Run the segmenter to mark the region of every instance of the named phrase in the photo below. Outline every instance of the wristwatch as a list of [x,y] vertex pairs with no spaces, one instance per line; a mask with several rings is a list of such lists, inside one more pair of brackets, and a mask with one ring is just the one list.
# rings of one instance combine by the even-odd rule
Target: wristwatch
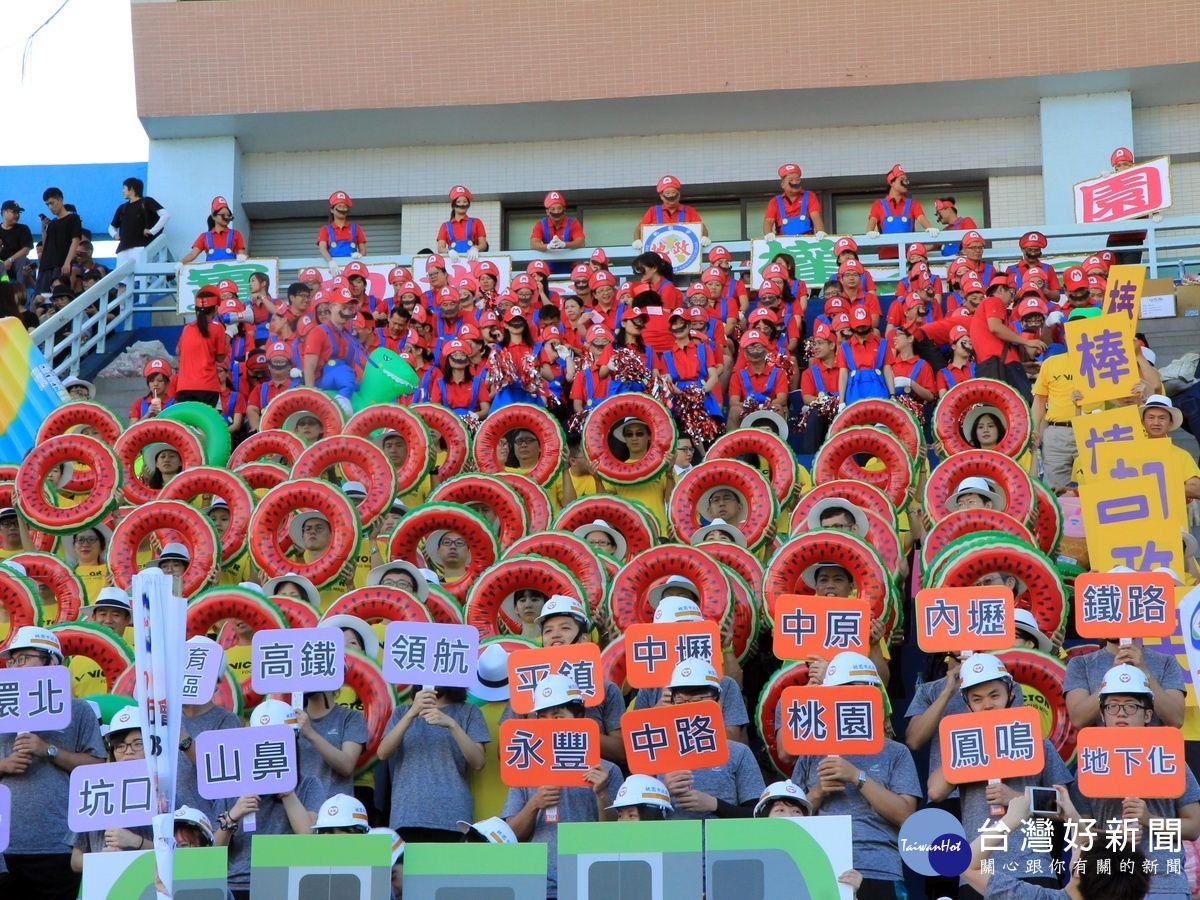
[[189,736],[180,741],[178,747],[179,751],[186,753],[193,745],[194,741],[192,737]]
[[58,757],[59,753],[59,748],[50,744],[47,748],[47,757],[52,760]]
[[857,787],[860,791],[863,788],[867,780],[867,773],[861,769],[858,774],[857,783]]

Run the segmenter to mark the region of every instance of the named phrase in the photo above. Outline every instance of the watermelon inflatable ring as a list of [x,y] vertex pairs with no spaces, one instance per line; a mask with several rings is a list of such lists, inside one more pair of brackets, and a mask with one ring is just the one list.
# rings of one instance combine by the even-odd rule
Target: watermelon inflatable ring
[[235,561],[245,552],[250,521],[254,506],[254,497],[249,485],[236,473],[218,467],[203,466],[183,471],[165,485],[160,494],[160,499],[189,501],[201,495],[211,495],[225,501],[229,510],[231,521],[226,533],[220,538],[222,564],[227,565]]
[[317,627],[319,619],[318,610],[307,601],[288,596],[271,595],[268,599],[277,606],[287,622],[287,627],[295,629]]
[[475,435],[473,450],[475,464],[479,473],[492,474],[505,471],[504,461],[497,459],[497,447],[499,440],[518,430],[530,431],[538,440],[541,448],[537,463],[526,475],[541,486],[551,486],[561,474],[566,456],[566,437],[557,420],[543,408],[523,403],[517,403],[502,407],[483,421]]
[[1026,691],[1025,704],[1037,706],[1044,717],[1050,716],[1050,728],[1044,728],[1044,735],[1055,747],[1063,761],[1069,765],[1075,754],[1077,732],[1071,724],[1065,701],[1064,685],[1066,676],[1066,667],[1063,662],[1052,656],[1030,648],[1011,648],[994,654],[999,657],[1014,680],[1024,688],[1032,688],[1045,702],[1039,702]]
[[[867,531],[865,538],[879,554],[887,570],[898,575],[901,570],[900,564],[904,556],[899,534],[894,525],[877,514],[873,509],[860,507],[867,522]],[[793,537],[809,531],[808,514],[800,515],[798,511],[793,513],[789,525],[789,536]]]
[[294,418],[298,419],[304,413],[315,417],[321,422],[324,439],[339,434],[343,431],[344,419],[341,409],[327,394],[314,388],[297,386],[284,391],[269,402],[260,419],[260,431],[275,429],[288,430]]
[[235,619],[246,623],[255,631],[288,628],[287,619],[274,602],[253,591],[243,588],[222,586],[208,589],[195,595],[188,604],[186,631],[187,638],[206,635],[218,622],[227,619]]
[[421,566],[426,563],[417,552],[427,540],[435,537],[440,531],[452,531],[461,535],[468,545],[469,561],[467,576],[443,586],[456,601],[463,603],[475,575],[494,564],[500,555],[500,547],[490,523],[478,512],[460,504],[441,502],[428,502],[403,517],[397,525],[389,541],[389,559],[402,560]]
[[757,428],[740,428],[721,436],[709,448],[704,457],[706,462],[721,459],[738,459],[749,454],[766,461],[771,485],[775,497],[781,507],[785,507],[793,500],[798,486],[795,456],[785,440],[772,432]]
[[[421,418],[431,433],[441,439],[442,448],[446,454],[444,460],[438,465],[436,470],[440,479],[444,481],[463,472],[471,453],[472,440],[471,433],[461,419],[447,408],[439,404],[429,403],[416,403],[410,409]],[[433,454],[438,455],[436,445]]]
[[0,643],[0,650],[6,648],[21,626],[40,626],[43,621],[43,610],[35,582],[31,579],[20,575],[14,571],[5,567],[0,567],[0,605],[7,611],[9,620],[9,630]]
[[134,508],[116,524],[107,553],[108,564],[114,583],[127,593],[130,589],[133,576],[140,568],[137,559],[138,549],[146,539],[157,533],[160,545],[175,541],[183,543],[188,549],[191,560],[182,578],[182,595],[188,598],[205,586],[219,569],[219,542],[210,519],[194,506],[179,500],[156,500]]
[[769,560],[764,577],[763,596],[768,615],[773,619],[776,602],[783,594],[811,594],[813,589],[803,580],[805,571],[816,564],[839,565],[849,573],[858,597],[869,602],[873,618],[882,618],[887,611],[890,592],[890,580],[881,558],[870,544],[850,532],[832,529],[818,529],[790,538]]
[[827,438],[850,427],[873,427],[881,425],[901,440],[909,456],[918,460],[924,451],[924,438],[920,424],[911,410],[894,400],[878,398],[857,400],[850,404],[837,415],[829,425]]
[[[113,510],[117,501],[117,490],[122,484],[121,472],[113,451],[100,441],[80,434],[65,434],[51,438],[35,447],[22,462],[13,485],[15,506],[23,516],[42,531],[52,534],[71,534],[86,530],[103,521]],[[77,506],[59,508],[47,498],[45,484],[50,472],[56,465],[80,462],[91,470],[95,487]]]
[[[35,550],[44,553],[51,553],[55,548],[57,538],[54,535],[30,528],[29,533]],[[0,508],[16,508],[15,495],[15,486],[12,480],[0,481]],[[12,467],[12,478],[16,477],[18,471],[16,467]]]
[[579,498],[566,506],[560,513],[554,524],[555,529],[566,532],[574,532],[597,521],[604,521],[625,539],[627,547],[626,558],[632,557],[658,544],[659,532],[657,521],[645,506],[637,502],[611,495],[595,494]]
[[[607,398],[594,407],[588,417],[583,433],[583,448],[586,458],[601,478],[615,484],[632,486],[656,480],[673,461],[677,437],[675,422],[665,406],[647,394],[625,393]],[[626,419],[635,419],[646,425],[650,430],[649,447],[644,457],[634,462],[621,460],[613,453],[613,444],[620,446],[623,442],[618,432]]]
[[925,539],[921,550],[922,560],[926,568],[930,567],[937,556],[948,544],[961,538],[983,531],[1003,532],[1029,545],[1034,545],[1034,539],[1028,528],[1008,514],[998,510],[985,508],[957,510],[938,520]]
[[790,527],[795,530],[794,524],[801,516],[806,519],[813,506],[826,499],[836,499],[845,500],[864,510],[873,512],[884,521],[891,523],[890,528],[895,529],[897,519],[896,508],[881,489],[864,482],[845,479],[836,479],[816,485],[799,499],[793,512]]
[[243,465],[234,470],[235,474],[243,479],[253,491],[268,491],[287,481],[290,477],[290,472],[283,466],[271,463],[261,462],[251,462]]
[[368,525],[376,518],[389,510],[396,495],[397,483],[396,472],[385,453],[369,439],[342,434],[318,440],[303,451],[292,467],[292,477],[298,479],[320,479],[329,468],[340,467],[343,477],[348,481],[357,481],[366,488],[366,495],[356,506],[358,517],[363,524]]
[[609,583],[606,571],[596,551],[583,539],[572,533],[554,530],[534,533],[520,539],[507,549],[505,558],[534,555],[550,559],[566,567],[579,582],[584,592],[582,599],[586,602],[593,620],[598,618],[603,608]]
[[[361,541],[361,524],[354,504],[338,487],[318,479],[294,479],[271,489],[259,502],[252,516],[250,550],[254,563],[270,578],[292,573],[306,577],[320,589],[337,580],[347,563],[357,554]],[[286,555],[284,539],[289,539],[286,526],[292,515],[303,510],[311,510],[322,514],[332,529],[330,544],[317,560],[309,562]]]
[[1005,498],[1005,507],[1002,511],[1023,523],[1030,524],[1036,516],[1034,490],[1028,473],[1012,458],[996,451],[972,449],[951,456],[933,469],[926,483],[924,497],[924,508],[935,522],[952,512],[947,503],[963,479],[969,477],[983,477],[997,486]]
[[544,531],[550,528],[552,519],[552,509],[549,497],[541,486],[526,475],[516,473],[502,472],[491,476],[513,489],[521,498],[528,520],[528,529],[530,533]]
[[786,663],[772,675],[761,691],[758,703],[755,708],[755,722],[773,765],[784,777],[791,778],[792,767],[785,762],[778,744],[778,734],[779,726],[776,720],[776,708],[781,704],[784,691],[791,687],[801,687],[808,684],[808,664],[800,661]]
[[201,443],[195,432],[181,423],[158,418],[140,420],[126,429],[113,447],[122,468],[124,493],[127,500],[134,504],[143,504],[158,498],[158,490],[149,486],[135,471],[135,466],[145,450],[153,444],[164,443],[177,451],[180,456],[183,470],[205,465],[205,458]]
[[108,627],[88,622],[77,621],[51,626],[51,630],[59,640],[64,656],[71,657],[80,656],[91,660],[99,665],[110,693],[114,687],[119,677],[134,664],[134,653],[127,643]]
[[[343,434],[371,439],[374,432],[394,431],[404,440],[406,450],[404,461],[395,471],[398,494],[405,494],[417,487],[433,467],[435,459],[432,437],[424,421],[408,408],[397,404],[377,404],[366,407],[353,415],[346,424]],[[382,434],[376,434],[375,438],[382,448]]]
[[228,461],[228,467],[235,470],[251,463],[268,461],[275,462],[275,457],[280,457],[290,470],[305,448],[304,442],[294,433],[280,429],[261,430],[245,439],[231,454]]
[[[889,431],[878,428],[860,426],[848,428],[828,437],[818,452],[814,462],[813,477],[816,484],[838,479],[848,479],[865,482],[881,489],[896,508],[901,509],[907,504],[908,492],[914,480],[914,458],[910,456],[901,440]],[[875,458],[882,463],[882,469],[867,469],[855,456]]]
[[764,573],[763,565],[755,555],[746,549],[732,543],[721,541],[700,543],[697,548],[707,553],[720,563],[731,569],[745,581],[750,589],[751,595],[758,607],[758,616],[761,627],[770,629],[772,625],[770,617],[766,615],[762,600]]
[[345,685],[353,690],[362,703],[368,734],[368,739],[358,760],[354,773],[356,777],[370,770],[374,765],[379,744],[387,729],[387,723],[400,698],[396,688],[385,680],[379,664],[359,650],[348,647],[345,652]]
[[476,504],[485,506],[497,520],[498,539],[503,550],[527,533],[528,521],[521,497],[512,487],[492,476],[473,474],[463,474],[443,482],[428,496],[428,502],[468,505]]
[[370,622],[420,622],[427,623],[433,620],[427,608],[408,592],[393,586],[375,585],[355,589],[346,593],[332,604],[322,618],[327,619],[335,615],[348,615]]
[[649,598],[650,590],[675,575],[687,577],[699,590],[699,604],[705,619],[721,623],[730,612],[732,591],[728,579],[720,564],[705,552],[693,547],[674,545],[659,545],[633,556],[621,567],[613,581],[609,596],[610,618],[616,628],[623,632],[632,624],[653,622],[654,609]]
[[701,517],[710,518],[702,506],[706,505],[708,494],[724,487],[741,497],[745,518],[732,524],[745,536],[747,547],[752,550],[759,549],[771,536],[771,529],[779,514],[779,507],[770,485],[758,470],[743,462],[731,459],[706,459],[686,472],[676,484],[671,494],[668,512],[670,522],[679,541],[690,544],[701,525]]
[[9,557],[10,561],[21,565],[25,568],[28,578],[40,585],[47,587],[57,601],[57,610],[55,624],[77,621],[80,610],[85,603],[86,595],[82,581],[64,560],[53,554],[26,550]]
[[566,567],[545,557],[535,556],[515,556],[508,557],[484,571],[471,587],[465,609],[465,623],[477,627],[482,639],[502,634],[500,619],[501,606],[505,599],[522,590],[538,591],[548,598],[556,594],[582,599],[584,592],[580,583]]
[[[123,424],[108,407],[95,401],[73,401],[50,412],[38,430],[37,443],[41,444],[52,437],[75,432],[85,426],[95,429],[99,435],[99,439],[109,447],[113,446],[123,430]],[[91,492],[95,485],[95,474],[85,467],[75,466],[67,482],[60,488],[64,493],[81,494]]]
[[982,413],[990,413],[1002,419],[1006,433],[993,450],[1015,459],[1025,453],[1028,448],[1032,430],[1029,408],[1020,394],[1005,382],[986,378],[972,378],[955,384],[939,401],[934,413],[933,426],[946,457],[975,448],[969,443],[967,432],[973,429],[975,418]]

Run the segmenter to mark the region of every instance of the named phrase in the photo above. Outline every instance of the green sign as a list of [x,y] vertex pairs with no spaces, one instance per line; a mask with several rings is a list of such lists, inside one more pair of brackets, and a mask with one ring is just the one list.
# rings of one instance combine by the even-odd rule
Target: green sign
[[851,846],[851,822],[848,816],[824,816],[816,818],[712,819],[705,823],[705,860],[709,900],[764,900],[769,897],[807,897],[811,900],[850,900],[852,893],[848,886],[838,884],[837,877],[852,867]]
[[406,845],[404,861],[404,900],[494,900],[501,897],[511,900],[546,900],[548,845],[541,843],[498,844],[448,844],[424,843]]
[[[85,900],[156,900],[157,894],[155,887],[156,868],[154,850],[108,853],[102,852],[85,854],[81,897]],[[208,848],[192,848],[175,851],[173,876],[174,900],[225,900],[227,895],[228,847],[212,847]]]
[[315,834],[311,835],[254,835],[251,847],[251,897],[258,900],[391,900],[391,838],[382,834],[349,835]]
[[597,823],[565,823],[558,826],[558,895],[561,900],[659,900],[703,896],[703,823],[698,820],[685,821]]

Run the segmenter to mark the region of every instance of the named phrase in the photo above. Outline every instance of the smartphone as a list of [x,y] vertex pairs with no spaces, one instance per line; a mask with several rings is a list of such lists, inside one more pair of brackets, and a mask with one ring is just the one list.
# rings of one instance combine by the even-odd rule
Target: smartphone
[[1029,786],[1028,791],[1030,803],[1030,812],[1037,815],[1054,816],[1060,813],[1057,793],[1054,788],[1039,787]]

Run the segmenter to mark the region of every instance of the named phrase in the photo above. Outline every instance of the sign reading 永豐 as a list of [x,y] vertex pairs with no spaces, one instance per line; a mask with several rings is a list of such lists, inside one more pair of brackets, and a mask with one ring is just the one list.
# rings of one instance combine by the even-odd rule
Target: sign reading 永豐
[[1075,218],[1077,223],[1099,223],[1120,221],[1146,215],[1170,207],[1172,203],[1169,157],[1164,156],[1106,175],[1074,184]]
[[1107,314],[1125,314],[1136,327],[1140,314],[1140,303],[1146,275],[1146,267],[1138,265],[1115,265],[1110,267],[1107,274],[1105,295],[1102,310]]
[[1081,637],[1106,639],[1166,637],[1173,633],[1176,619],[1174,598],[1175,584],[1170,575],[1161,571],[1127,573],[1093,572],[1080,574],[1075,581],[1075,612],[1076,630]]
[[588,783],[583,779],[588,770],[600,763],[600,739],[598,723],[589,718],[572,719],[510,719],[500,724],[498,747],[501,781],[511,787],[539,787],[543,785],[563,787],[583,787]]
[[773,651],[779,659],[796,659],[831,658],[839,652],[852,651],[865,654],[868,650],[871,621],[870,605],[866,599],[826,597],[807,595],[781,595],[776,602],[774,614]]
[[1040,774],[1044,766],[1043,734],[1039,710],[1032,706],[1022,706],[982,712],[971,712],[945,716],[939,726],[943,773],[948,783],[959,784]]
[[206,799],[214,800],[239,797],[250,794],[261,795],[286,793],[294,789],[298,782],[296,734],[292,726],[282,724],[247,727],[204,732],[195,737],[195,746],[198,793]]
[[634,688],[668,688],[673,668],[686,659],[696,658],[706,660],[712,664],[718,675],[722,674],[722,659],[719,630],[716,622],[705,621],[672,623],[637,623],[625,628],[625,641],[626,681]]
[[701,270],[703,263],[701,238],[702,234],[702,223],[680,222],[666,222],[643,225],[641,231],[644,252],[658,253],[671,262],[674,272],[680,274],[698,274]]
[[634,773],[652,775],[681,770],[692,770],[723,765],[729,759],[729,748],[720,706],[716,701],[707,700],[686,704],[628,711],[622,718],[622,733],[629,770]]
[[599,647],[591,642],[558,647],[548,647],[515,651],[508,656],[508,667],[510,691],[510,705],[513,712],[519,715],[527,715],[533,712],[535,686],[549,674],[565,675],[580,689],[585,707],[600,706],[604,700],[604,687]]
[[916,598],[916,620],[918,646],[927,653],[940,653],[963,650],[978,651],[1003,650],[1012,646],[1015,632],[1014,621],[1015,605],[1012,591],[1005,586],[977,586],[957,588],[927,588],[919,591]]
[[1082,395],[1082,405],[1130,397],[1140,378],[1136,357],[1133,320],[1122,313],[1118,313],[1065,322],[1067,358],[1072,383]]
[[382,671],[386,680],[396,684],[430,684],[446,687],[470,687],[474,682],[478,656],[479,631],[474,626],[462,625],[395,621],[388,624],[385,631]]
[[269,629],[255,632],[252,642],[252,662],[251,683],[254,690],[260,694],[336,690],[344,684],[344,635],[340,628],[325,626],[313,628],[287,629]]
[[216,690],[217,682],[224,668],[225,661],[223,648],[215,641],[204,636],[195,636],[187,641],[185,649],[187,655],[182,675],[182,704],[201,705],[211,701]]
[[793,756],[834,754],[838,755],[873,754],[882,750],[884,738],[883,713],[883,695],[879,688],[870,685],[814,686],[787,687],[782,696],[782,748]]
[[71,672],[65,665],[29,668],[6,668],[0,676],[0,733],[56,731],[66,729],[71,721]]
[[[1162,727],[1088,727],[1079,731],[1076,745],[1079,789],[1084,796],[1095,798],[1118,798],[1135,797],[1143,799],[1161,798],[1175,799],[1183,795],[1186,785],[1183,735],[1178,728]],[[1141,703],[1134,703],[1133,715],[1144,715]]]
[[232,280],[238,287],[238,296],[248,307],[250,294],[249,279],[252,274],[264,274],[269,277],[271,286],[278,286],[278,259],[270,258],[209,262],[186,265],[181,268],[178,287],[178,312],[182,315],[195,315],[194,294],[205,285],[218,285],[221,280]]
[[80,766],[71,771],[69,791],[68,824],[72,831],[80,833],[118,827],[129,828],[150,825],[154,816],[153,791],[149,770],[144,759]]

